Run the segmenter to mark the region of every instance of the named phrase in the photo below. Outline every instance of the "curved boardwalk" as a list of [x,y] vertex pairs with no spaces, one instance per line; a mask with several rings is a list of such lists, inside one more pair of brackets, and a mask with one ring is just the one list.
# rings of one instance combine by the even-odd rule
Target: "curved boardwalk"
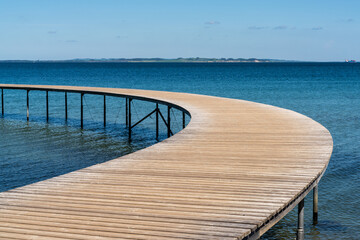
[[69,90],[108,93],[154,99],[180,106],[191,114],[191,121],[185,129],[173,136],[155,145],[131,154],[110,161],[6,192],[0,193],[0,238],[7,239],[186,239],[236,239],[257,238],[272,226],[297,204],[317,183],[327,167],[332,150],[332,139],[329,133],[323,126],[307,117],[289,110],[247,101],[181,93],[105,88],[9,85],[2,84],[0,87]]

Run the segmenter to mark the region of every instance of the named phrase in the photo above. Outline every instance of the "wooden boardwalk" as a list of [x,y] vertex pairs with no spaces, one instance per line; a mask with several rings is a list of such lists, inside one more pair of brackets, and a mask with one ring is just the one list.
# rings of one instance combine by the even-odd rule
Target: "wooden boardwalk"
[[81,91],[87,93],[104,93],[165,102],[185,108],[191,115],[191,121],[186,128],[173,136],[155,145],[122,157],[57,177],[8,191],[0,194],[0,239],[184,239],[256,239],[283,217],[318,183],[328,164],[332,150],[332,137],[323,126],[307,117],[292,111],[272,106],[239,100],[191,94],[123,89],[78,87],[9,85],[0,84],[0,88],[45,89],[63,91]]

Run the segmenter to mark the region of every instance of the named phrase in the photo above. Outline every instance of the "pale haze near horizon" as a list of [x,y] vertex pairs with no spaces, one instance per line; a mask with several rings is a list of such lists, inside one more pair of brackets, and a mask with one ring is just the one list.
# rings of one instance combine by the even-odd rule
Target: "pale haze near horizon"
[[358,43],[360,38],[360,0],[338,1],[331,0],[307,1],[267,1],[263,0],[255,1],[201,1],[175,0],[171,1],[119,0],[63,0],[59,1],[33,0],[0,0],[0,60],[61,60],[79,58],[150,58],[155,57],[166,58],[189,57],[246,58],[278,59],[312,61],[343,61],[347,59],[360,59],[360,47]]

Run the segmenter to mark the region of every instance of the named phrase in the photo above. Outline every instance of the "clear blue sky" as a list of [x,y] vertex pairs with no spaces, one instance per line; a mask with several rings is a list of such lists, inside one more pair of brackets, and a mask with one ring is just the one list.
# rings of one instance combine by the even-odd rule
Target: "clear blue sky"
[[130,0],[0,0],[0,60],[10,59],[51,60],[81,58],[110,58],[159,57],[166,58],[189,57],[266,58],[323,61],[342,61],[347,58],[360,60],[360,0],[304,0],[300,1],[288,0]]

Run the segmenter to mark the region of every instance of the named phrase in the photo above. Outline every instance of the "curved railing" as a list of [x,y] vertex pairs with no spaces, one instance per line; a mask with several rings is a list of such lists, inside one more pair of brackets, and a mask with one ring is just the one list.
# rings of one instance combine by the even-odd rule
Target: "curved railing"
[[314,188],[314,222],[317,222],[317,185],[327,167],[332,151],[332,137],[323,126],[307,117],[289,110],[246,101],[191,94],[125,89],[55,86],[9,85],[1,84],[0,88],[13,88],[33,90],[60,91],[68,91],[115,96],[151,101],[177,108],[191,115],[191,121],[187,127],[172,137],[150,147],[122,157],[57,177],[6,192],[0,193],[0,237],[17,238],[32,237],[41,239],[54,238],[63,238],[90,239],[94,238],[145,239],[257,239],[297,205],[299,206],[298,240],[303,238],[303,212],[305,196]]
[[[29,122],[30,110],[30,104],[29,95],[30,91],[46,91],[46,118],[49,122],[49,97],[48,92],[64,92],[64,117],[66,121],[68,118],[68,93],[76,93],[80,94],[80,124],[83,129],[84,119],[83,113],[84,111],[83,102],[83,98],[85,94],[100,95],[104,96],[103,101],[103,122],[106,127],[106,114],[107,110],[106,103],[106,96],[118,97],[126,99],[125,110],[125,120],[129,136],[129,141],[131,141],[131,137],[132,129],[147,118],[154,114],[156,117],[156,139],[159,140],[159,119],[162,119],[167,128],[167,136],[169,137],[174,134],[171,129],[171,116],[170,112],[172,108],[174,108],[182,112],[182,125],[184,129],[186,125],[186,121],[185,119],[186,115],[190,116],[190,113],[185,109],[175,104],[153,98],[149,98],[145,96],[134,96],[117,93],[95,91],[88,88],[79,88],[55,86],[47,86],[49,87],[30,85],[19,85],[3,84],[1,88],[1,113],[3,116],[5,111],[4,100],[4,89],[19,89],[27,91],[26,96],[27,108],[26,117]],[[156,103],[155,109],[135,123],[132,123],[131,110],[131,100],[138,100]],[[158,104],[167,105],[167,118],[166,120],[160,109]]]

